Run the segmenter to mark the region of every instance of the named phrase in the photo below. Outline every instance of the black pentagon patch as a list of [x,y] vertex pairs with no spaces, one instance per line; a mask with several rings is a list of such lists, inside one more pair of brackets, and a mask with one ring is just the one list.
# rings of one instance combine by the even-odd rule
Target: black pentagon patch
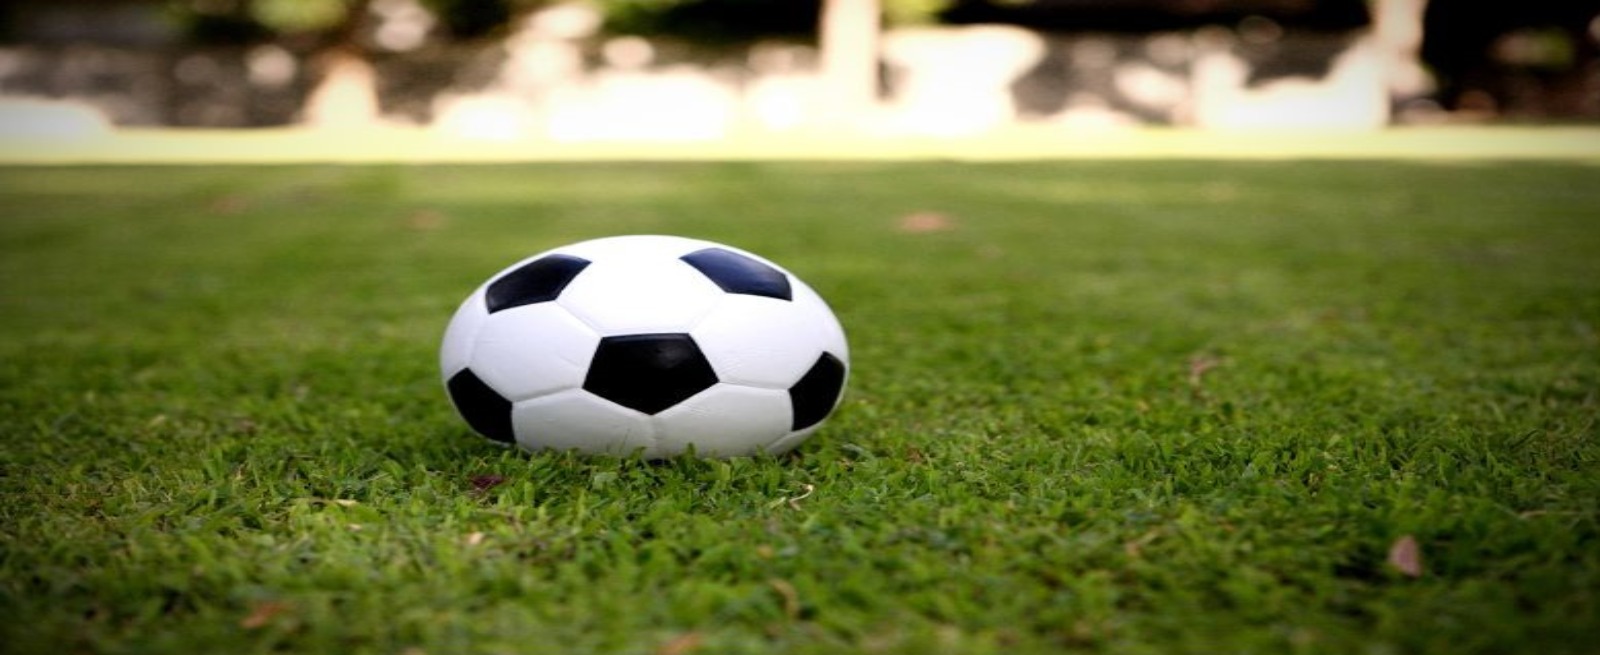
[[512,403],[488,386],[469,369],[465,369],[450,378],[447,383],[448,392],[454,405],[472,429],[491,440],[507,443],[514,442],[511,409]]
[[490,314],[506,309],[554,300],[573,279],[592,262],[573,256],[556,254],[547,256],[528,263],[498,278],[488,286],[485,294],[487,309]]
[[694,267],[728,293],[762,296],[788,301],[793,299],[789,279],[783,272],[752,258],[721,248],[707,248],[684,256],[680,259]]
[[841,360],[825,351],[813,366],[789,391],[793,408],[793,419],[792,430],[801,430],[818,424],[832,411],[842,392],[845,379],[846,368]]
[[652,415],[664,410],[716,384],[718,380],[714,371],[690,335],[679,333],[614,336],[601,339],[582,388],[617,404]]

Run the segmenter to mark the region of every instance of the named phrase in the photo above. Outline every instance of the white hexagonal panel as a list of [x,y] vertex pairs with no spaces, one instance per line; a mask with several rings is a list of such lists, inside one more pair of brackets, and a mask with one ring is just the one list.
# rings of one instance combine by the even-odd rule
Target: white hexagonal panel
[[792,420],[789,397],[784,391],[727,384],[719,384],[688,399],[654,417],[658,450],[664,457],[686,452],[691,443],[698,455],[724,457],[756,454],[788,433]]
[[440,352],[440,365],[442,377],[447,380],[468,365],[473,349],[473,343],[488,315],[484,304],[483,291],[481,287],[461,304],[449,323],[443,336]]
[[805,429],[791,432],[766,447],[765,452],[774,455],[784,454],[794,449],[806,440],[824,424],[822,422]]
[[556,304],[546,302],[497,312],[484,321],[478,332],[470,360],[473,373],[512,402],[581,386],[600,338],[594,331]]
[[596,260],[564,290],[557,302],[603,335],[687,331],[725,294],[721,289],[687,264],[673,257],[664,257],[658,254],[633,258],[608,257]]
[[554,252],[580,257],[591,261],[636,260],[652,258],[673,259],[700,249],[719,246],[714,243],[681,237],[658,235],[628,235],[589,240],[562,247]]
[[785,389],[792,385],[814,364],[825,344],[825,318],[793,302],[758,296],[728,295],[690,332],[721,381],[768,388]]
[[823,350],[832,354],[848,365],[849,361],[849,350],[846,336],[836,316],[824,300],[810,287],[798,279],[794,279],[794,302],[799,310],[809,316],[814,316],[823,335]]
[[764,452],[770,455],[782,455],[793,450],[811,436],[820,426],[815,426],[804,430],[792,432],[776,440],[765,448]]
[[580,389],[575,389],[516,403],[512,410],[512,420],[518,444],[525,449],[565,451],[575,449],[585,453],[602,453],[627,457],[642,450],[645,457],[657,457],[651,417],[612,403]]

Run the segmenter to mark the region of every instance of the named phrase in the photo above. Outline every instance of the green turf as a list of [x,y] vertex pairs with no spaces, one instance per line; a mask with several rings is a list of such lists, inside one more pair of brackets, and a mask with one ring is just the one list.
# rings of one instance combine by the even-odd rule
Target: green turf
[[[0,650],[45,653],[891,652],[1582,652],[1600,639],[1600,168],[1575,163],[1088,162],[1016,164],[890,163],[0,169]],[[434,368],[438,338],[455,305],[488,275],[525,254],[581,238],[645,231],[728,241],[786,264],[830,300],[852,338],[854,373],[841,413],[791,457],[653,463],[506,452],[470,435],[448,407]],[[1389,564],[1390,547],[1410,535],[1420,548],[1420,576]],[[902,216],[939,211],[948,229],[905,231]]]

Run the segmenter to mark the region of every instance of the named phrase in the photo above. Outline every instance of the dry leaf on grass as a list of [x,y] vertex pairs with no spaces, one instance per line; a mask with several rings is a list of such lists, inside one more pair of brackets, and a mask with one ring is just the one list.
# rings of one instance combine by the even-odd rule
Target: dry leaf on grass
[[1222,364],[1221,359],[1208,355],[1197,355],[1190,358],[1188,370],[1188,382],[1191,387],[1198,388],[1202,385],[1203,375]]
[[274,618],[289,608],[285,603],[277,601],[265,601],[253,606],[250,613],[240,621],[239,627],[249,630],[258,629],[265,626]]
[[912,233],[922,233],[948,231],[954,229],[955,225],[953,220],[949,215],[932,211],[918,211],[901,216],[897,227],[901,232]]
[[473,477],[470,481],[475,493],[483,493],[505,482],[504,476],[489,474],[491,475],[482,475]]
[[803,491],[800,495],[788,498],[786,502],[793,509],[797,510],[801,509],[799,502],[811,496],[815,490],[815,486],[808,483],[801,483]]
[[656,655],[683,655],[698,649],[704,639],[699,633],[690,632],[675,637],[661,645],[656,651]]
[[1413,536],[1408,534],[1401,537],[1392,544],[1389,551],[1387,560],[1388,564],[1402,574],[1413,578],[1420,577],[1423,571],[1419,544]]
[[437,210],[423,208],[414,211],[406,217],[406,224],[409,229],[420,231],[430,231],[442,228],[448,220],[449,216]]
[[246,196],[234,194],[228,194],[217,197],[210,202],[208,209],[211,213],[226,216],[236,215],[250,208],[251,204],[250,199]]
[[785,580],[775,578],[769,580],[769,584],[781,597],[785,614],[792,620],[798,619],[802,610],[798,593],[794,586]]

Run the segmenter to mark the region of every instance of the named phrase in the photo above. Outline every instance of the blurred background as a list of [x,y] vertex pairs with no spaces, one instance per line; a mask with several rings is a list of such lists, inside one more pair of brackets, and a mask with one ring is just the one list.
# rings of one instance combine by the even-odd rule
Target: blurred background
[[714,139],[745,134],[861,133],[959,137],[1019,125],[1095,130],[1143,126],[1370,129],[1403,123],[1598,122],[1600,108],[1600,0],[702,0],[13,0],[0,6],[0,133],[35,134],[106,130],[114,126],[211,128],[412,126],[465,138],[573,141]]

